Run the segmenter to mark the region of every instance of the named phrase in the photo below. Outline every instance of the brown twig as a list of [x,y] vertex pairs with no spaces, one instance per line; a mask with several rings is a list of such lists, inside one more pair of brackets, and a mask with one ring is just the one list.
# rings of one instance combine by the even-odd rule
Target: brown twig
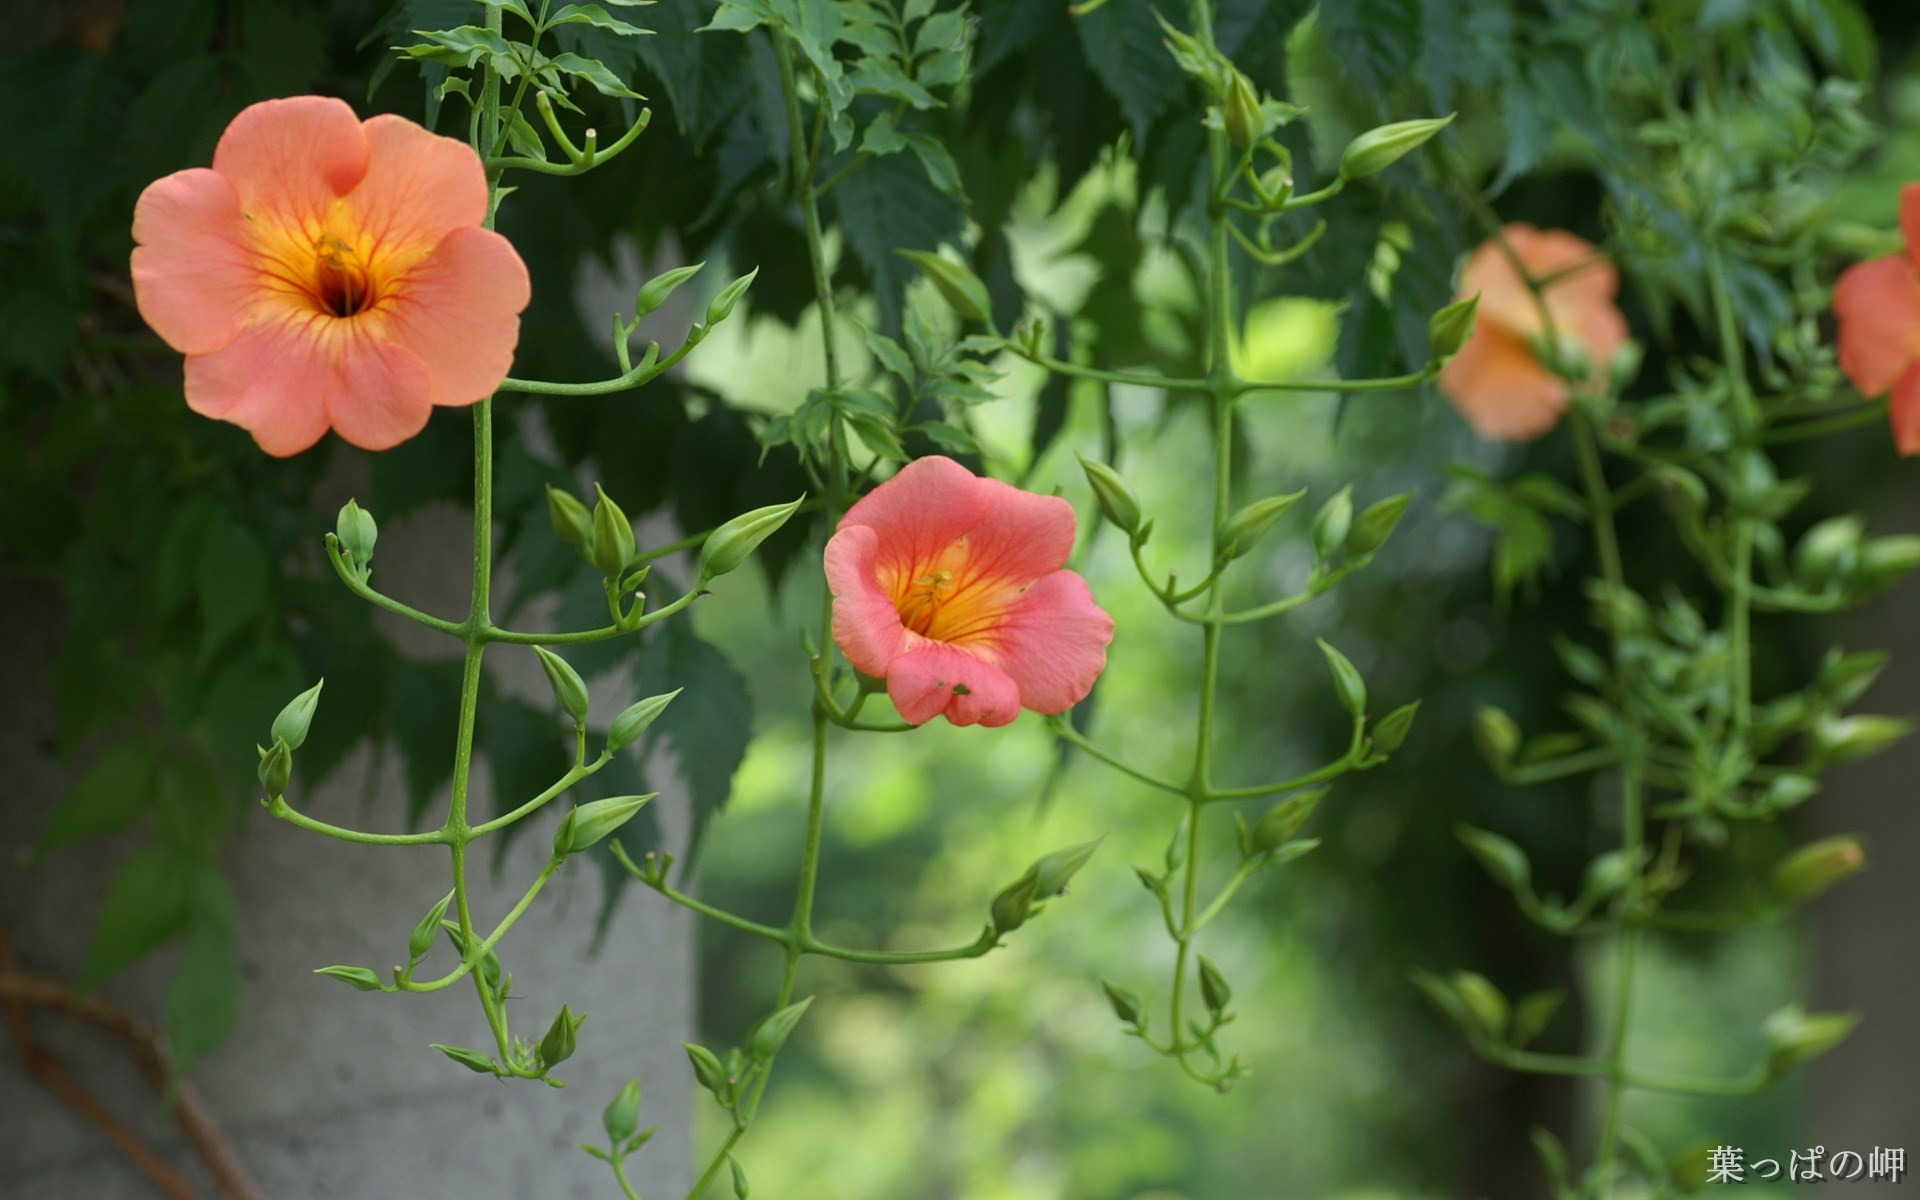
[[201,1200],[201,1194],[121,1122],[112,1112],[67,1072],[58,1059],[34,1039],[29,1015],[33,1007],[53,1008],[98,1027],[120,1040],[127,1048],[137,1070],[155,1091],[164,1095],[173,1083],[173,1113],[181,1132],[211,1178],[220,1200],[262,1200],[203,1101],[189,1084],[174,1082],[172,1065],[161,1038],[139,1018],[95,996],[83,996],[63,980],[16,969],[5,925],[0,923],[0,999],[12,1043],[28,1074],[97,1128],[139,1170],[173,1200]]

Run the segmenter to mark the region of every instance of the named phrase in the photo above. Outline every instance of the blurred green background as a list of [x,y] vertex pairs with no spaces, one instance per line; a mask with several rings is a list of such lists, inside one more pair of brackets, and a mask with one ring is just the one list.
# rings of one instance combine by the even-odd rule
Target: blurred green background
[[[1193,1088],[1116,1029],[1098,983],[1159,980],[1171,951],[1128,865],[1158,857],[1173,816],[1165,799],[1055,745],[1034,718],[995,734],[936,724],[906,737],[841,738],[832,765],[821,921],[830,941],[911,948],[973,936],[990,896],[1041,850],[1105,835],[1107,843],[1070,896],[982,962],[891,970],[812,962],[801,991],[820,993],[744,1153],[760,1195],[869,1200],[1137,1200],[1541,1194],[1532,1125],[1580,1143],[1590,1099],[1575,1087],[1483,1067],[1417,998],[1408,971],[1476,966],[1512,993],[1605,976],[1604,947],[1577,954],[1523,922],[1453,840],[1465,819],[1526,843],[1542,876],[1570,880],[1599,846],[1579,787],[1507,789],[1473,753],[1470,716],[1484,702],[1550,723],[1562,681],[1547,640],[1578,621],[1585,546],[1561,529],[1544,598],[1505,600],[1488,576],[1489,535],[1444,504],[1450,464],[1568,475],[1562,441],[1507,451],[1476,443],[1426,389],[1342,405],[1329,395],[1253,396],[1245,407],[1246,495],[1355,485],[1360,503],[1417,488],[1413,514],[1373,567],[1297,615],[1233,634],[1222,693],[1234,783],[1294,772],[1337,752],[1345,738],[1312,637],[1333,639],[1388,702],[1424,701],[1416,735],[1386,768],[1342,782],[1316,819],[1322,850],[1256,882],[1211,938],[1247,1014],[1233,1027],[1256,1072],[1226,1099]],[[177,361],[137,321],[124,279],[131,200],[151,177],[205,160],[229,115],[257,98],[316,90],[422,118],[422,81],[383,52],[404,31],[467,20],[466,0],[91,0],[6,10],[0,117],[0,572],[58,589],[68,628],[53,680],[64,754],[137,763],[139,803],[57,834],[64,841],[145,821],[170,868],[196,881],[157,923],[95,933],[88,971],[103,976],[174,940],[218,940],[221,884],[210,865],[253,795],[251,745],[277,706],[318,674],[342,697],[302,755],[311,782],[369,737],[399,753],[420,811],[444,784],[453,692],[444,668],[395,653],[311,553],[343,477],[383,521],[468,494],[467,422],[453,413],[394,453],[367,457],[335,443],[286,463],[264,460],[239,431],[194,418],[180,402]],[[661,34],[634,47],[589,45],[652,99],[655,125],[627,157],[581,181],[529,179],[502,217],[536,279],[516,375],[577,380],[611,373],[599,313],[580,298],[623,262],[761,269],[747,308],[673,377],[638,397],[526,404],[501,446],[499,511],[518,604],[558,592],[561,622],[598,604],[597,582],[548,534],[542,485],[597,479],[628,509],[696,530],[804,487],[789,451],[760,456],[755,423],[798,404],[820,367],[798,218],[774,187],[786,136],[765,106],[769,65],[755,42],[694,35],[709,5],[664,0],[640,18]],[[982,0],[967,103],[927,118],[957,159],[969,204],[931,187],[905,155],[876,161],[832,197],[831,238],[854,319],[897,328],[903,305],[929,303],[892,249],[974,238],[974,262],[1004,313],[1029,300],[1079,315],[1102,360],[1174,368],[1193,357],[1194,303],[1177,265],[1148,236],[1191,203],[1197,114],[1139,10],[1114,0],[1096,36],[1040,0]],[[1014,367],[974,416],[987,465],[1037,492],[1059,488],[1082,510],[1083,570],[1121,630],[1090,712],[1093,735],[1145,767],[1178,774],[1189,740],[1198,638],[1144,594],[1113,531],[1096,529],[1074,451],[1115,460],[1157,516],[1154,561],[1201,567],[1205,412],[1155,393],[1052,382]],[[707,764],[693,782],[703,895],[758,918],[783,915],[801,831],[808,683],[795,629],[818,609],[818,546],[790,536],[768,547],[763,595],[701,606],[692,637],[575,660],[597,674],[671,661],[743,719],[662,728],[675,751]],[[1354,8],[1245,0],[1222,36],[1261,85],[1314,105],[1294,135],[1302,167],[1375,120],[1460,107],[1470,155],[1497,164],[1521,131],[1518,33],[1553,20],[1563,4],[1353,0]],[[1267,301],[1248,313],[1241,351],[1253,375],[1365,374],[1422,358],[1426,318],[1472,238],[1457,201],[1410,169],[1346,204],[1323,248],[1287,274],[1246,279]],[[1755,1054],[1760,1017],[1816,984],[1802,930],[1772,927],[1726,942],[1657,944],[1637,1052],[1678,1069],[1737,1070]],[[1897,1],[1825,4],[1871,45],[1868,109],[1888,133],[1844,193],[1844,216],[1888,226],[1897,183],[1920,174],[1920,10]],[[1676,1152],[1705,1137],[1768,1150],[1846,1134],[1808,1126],[1803,1095],[1791,1088],[1737,1104],[1635,1100],[1634,1119]],[[771,1005],[779,967],[766,947],[703,927],[699,954],[703,1034],[728,1045]],[[1572,156],[1543,151],[1496,201],[1503,216],[1599,234],[1600,190]],[[1877,427],[1807,457],[1828,506],[1912,515]],[[497,780],[543,780],[565,764],[544,715],[509,695],[487,696],[479,733]],[[1763,623],[1763,679],[1818,656],[1831,627]],[[1754,20],[1804,4],[1621,5],[1666,20]],[[239,986],[229,949],[182,965],[183,996],[226,996]],[[1250,577],[1296,587],[1309,566],[1296,529]],[[218,1010],[171,1029],[184,1058],[214,1050],[225,1031]],[[1404,253],[1392,310],[1365,287],[1383,241]],[[1649,374],[1690,347],[1671,338],[1650,347]],[[1574,1045],[1579,1014],[1557,1024],[1548,1042]],[[594,97],[603,129],[632,115]],[[1911,1080],[1867,1085],[1912,1102]]]

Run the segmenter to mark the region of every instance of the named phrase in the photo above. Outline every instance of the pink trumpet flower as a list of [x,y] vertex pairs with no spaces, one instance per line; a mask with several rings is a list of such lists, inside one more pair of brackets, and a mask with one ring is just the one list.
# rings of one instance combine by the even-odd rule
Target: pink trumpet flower
[[1062,568],[1075,542],[1075,513],[1063,498],[1036,495],[975,474],[949,458],[934,456],[913,461],[850,508],[825,550],[825,568],[834,599],[834,639],[857,670],[885,680],[895,708],[914,726],[943,714],[956,725],[1005,726],[1024,708],[1047,714],[1064,712],[1086,697],[1103,669],[1114,626],[1078,573]]
[[1889,394],[1889,413],[1898,450],[1904,456],[1920,455],[1920,183],[1910,183],[1901,190],[1901,220],[1907,252],[1850,266],[1839,278],[1834,295],[1841,367],[1860,392],[1868,397]]
[[267,453],[282,457],[310,448],[331,428],[356,447],[387,449],[421,432],[434,406],[469,406],[492,394],[509,370],[530,288],[525,266],[507,239],[484,227],[490,199],[483,162],[470,147],[391,114],[360,121],[341,100],[309,96],[261,102],[238,113],[217,144],[212,167],[183,170],[149,184],[135,207],[132,276],[141,315],[168,344],[185,354],[185,399],[196,412],[245,427]]

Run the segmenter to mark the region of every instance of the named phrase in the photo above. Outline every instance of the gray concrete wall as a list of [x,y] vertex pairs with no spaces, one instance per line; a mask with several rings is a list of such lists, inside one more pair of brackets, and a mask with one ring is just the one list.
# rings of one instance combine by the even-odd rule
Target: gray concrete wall
[[[448,889],[444,854],[437,848],[370,848],[313,836],[256,813],[224,860],[235,890],[245,1006],[235,1037],[197,1069],[195,1081],[245,1165],[270,1200],[504,1200],[619,1196],[608,1170],[575,1145],[603,1139],[599,1110],[627,1077],[639,1073],[648,1091],[642,1120],[662,1130],[630,1164],[636,1185],[649,1198],[684,1194],[688,1156],[688,1071],[679,1044],[693,1035],[693,941],[687,915],[632,887],[600,955],[588,947],[602,891],[597,871],[581,863],[560,874],[504,943],[519,1031],[536,1038],[563,1001],[589,1016],[563,1090],[477,1076],[444,1059],[429,1042],[484,1046],[489,1036],[470,987],[424,996],[361,994],[310,972],[335,962],[386,968],[420,915]],[[47,808],[78,772],[52,754],[53,725],[43,673],[59,643],[57,592],[49,585],[0,586],[0,628],[8,631],[0,689],[0,905],[25,967],[74,977],[106,884],[133,840],[73,847],[30,872],[22,866]],[[161,1194],[84,1121],[33,1083],[0,1038],[0,1198],[7,1200],[141,1200]],[[87,1027],[42,1015],[37,1031],[79,1078],[193,1179],[199,1172],[118,1047]],[[449,510],[381,529],[385,583],[413,602],[447,613],[463,607],[465,524]],[[377,766],[363,748],[320,791],[297,800],[312,816],[371,829],[402,829],[405,803],[395,763]],[[476,871],[476,920],[488,925],[509,907],[544,863],[550,820],[516,843],[500,876]],[[159,1023],[171,957],[166,954],[108,983],[103,994]],[[684,804],[670,791],[658,801],[670,845],[684,836]],[[545,698],[537,666],[525,655],[507,684]],[[622,680],[596,683],[596,709],[631,699]],[[491,808],[483,772],[473,801],[480,812]]]

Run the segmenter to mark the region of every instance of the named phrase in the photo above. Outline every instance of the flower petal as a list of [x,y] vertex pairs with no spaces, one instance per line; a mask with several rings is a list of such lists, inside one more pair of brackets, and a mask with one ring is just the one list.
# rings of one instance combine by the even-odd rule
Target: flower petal
[[150,184],[141,194],[134,213],[131,271],[138,307],[145,321],[173,348],[187,354],[210,352],[228,344],[237,336],[260,286],[245,240],[246,224],[235,189],[225,177],[209,169],[192,169],[171,174]]
[[1579,267],[1553,280],[1546,288],[1548,307],[1558,325],[1580,326],[1595,307],[1611,307],[1618,290],[1618,273],[1593,244],[1562,230],[1541,230],[1523,223],[1512,223],[1503,228],[1506,248],[1492,238],[1478,247],[1463,270],[1460,295],[1480,294],[1479,314],[1482,323],[1493,322],[1524,338],[1538,334],[1544,328],[1538,304],[1512,263],[1515,256],[1536,279]]
[[988,495],[982,481],[963,466],[945,456],[929,456],[910,462],[891,478],[854,504],[842,518],[839,529],[866,525],[877,534],[881,566],[908,569],[934,561],[945,550],[980,523],[988,508]]
[[870,676],[887,677],[890,665],[905,649],[906,631],[895,605],[878,584],[875,571],[879,552],[879,537],[871,527],[853,526],[840,529],[827,543],[824,556],[828,585],[834,597],[832,628],[835,641],[854,667]]
[[211,353],[190,355],[185,360],[185,396],[190,407],[201,415],[228,421],[248,430],[262,449],[275,456],[288,456],[309,448],[323,436],[328,426],[325,390],[331,369],[328,354],[310,319],[291,317],[284,320],[258,323],[245,328],[230,344]]
[[223,134],[214,153],[213,168],[234,186],[244,212],[295,225],[324,216],[338,198],[353,190],[368,170],[368,144],[351,106],[335,98],[303,96],[259,102],[239,112]]
[[406,347],[374,337],[360,322],[343,321],[333,365],[333,380],[326,397],[328,417],[333,427],[347,442],[366,450],[386,450],[420,433],[432,412],[433,378],[419,356]]
[[392,299],[380,308],[386,320],[385,336],[417,354],[432,376],[431,404],[467,406],[493,393],[511,369],[519,330],[518,315],[531,299],[527,269],[510,242],[499,234],[476,226],[452,230],[421,263],[395,282]]
[[1889,411],[1898,450],[1902,456],[1920,456],[1920,363],[1916,363],[1895,384],[1889,396]]
[[370,257],[386,253],[415,254],[427,251],[453,230],[481,226],[487,214],[488,194],[484,165],[467,143],[431,132],[409,120],[389,113],[372,117],[359,127],[369,150],[365,172],[348,204],[371,243]]
[[1437,381],[1441,390],[1481,438],[1494,441],[1531,441],[1551,430],[1567,407],[1569,397],[1565,383],[1540,364],[1521,340],[1496,325],[1479,325],[1460,352],[1445,365]]
[[1854,265],[1841,274],[1834,291],[1834,309],[1838,322],[1839,362],[1853,384],[1865,395],[1876,396],[1888,390],[1920,356],[1920,271],[1905,257],[1891,256]]
[[920,646],[894,659],[887,674],[889,696],[902,717],[911,724],[920,725],[943,713],[956,725],[1002,726],[1012,722],[1020,711],[1020,692],[1013,680],[998,667],[960,649],[924,640]]
[[1106,650],[1114,633],[1114,619],[1097,605],[1085,580],[1074,571],[1058,570],[1040,579],[1026,591],[1020,604],[1005,618],[1000,635],[997,658],[1001,667],[1018,687],[1020,706],[1042,713],[1063,713],[1088,696],[1106,663]]
[[989,504],[979,523],[968,532],[969,552],[966,573],[960,584],[963,589],[969,580],[1002,580],[1024,585],[1058,570],[1070,555],[1075,541],[1076,517],[1072,505],[1062,497],[1034,494],[990,478],[977,481]]
[[194,411],[243,426],[270,455],[287,456],[312,447],[331,425],[348,441],[365,449],[386,449],[419,432],[432,410],[427,398],[432,381],[418,357],[402,347],[378,341],[360,324],[317,316],[295,316],[248,326],[230,345],[211,353],[186,358],[186,398]]

